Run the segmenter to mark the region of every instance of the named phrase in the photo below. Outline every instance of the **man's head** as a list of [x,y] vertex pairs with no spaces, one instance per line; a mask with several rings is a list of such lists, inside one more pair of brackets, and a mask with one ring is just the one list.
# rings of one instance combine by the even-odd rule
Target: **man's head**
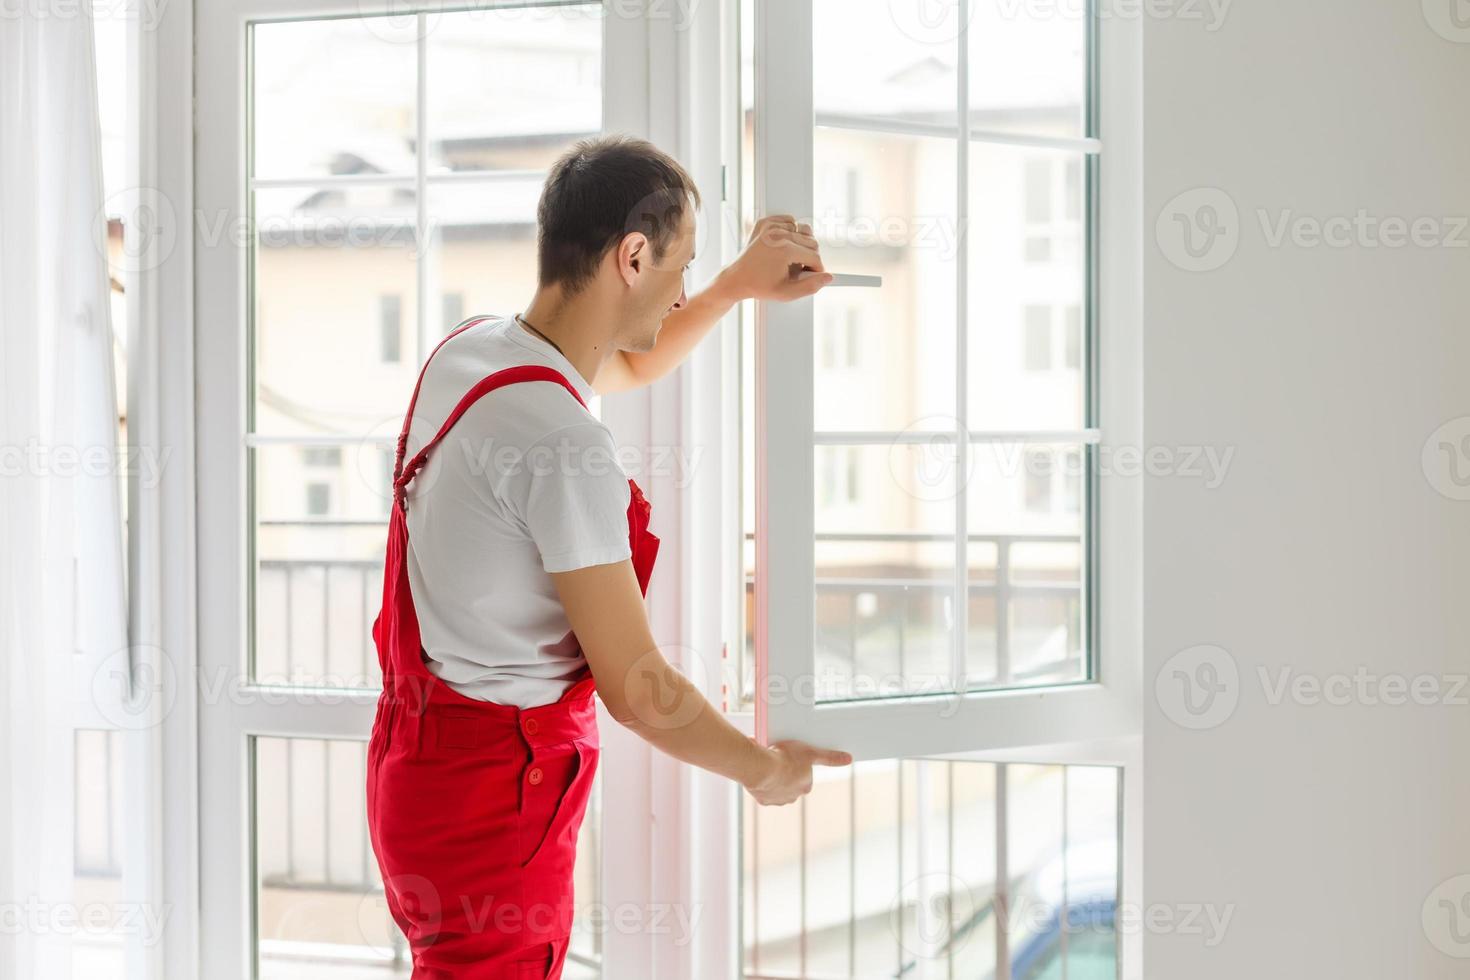
[[556,288],[566,300],[591,291],[615,323],[614,345],[623,350],[651,349],[664,316],[686,301],[682,276],[693,256],[698,192],[691,178],[676,161],[646,141],[618,135],[580,140],[552,166],[538,205],[538,283],[541,289]]

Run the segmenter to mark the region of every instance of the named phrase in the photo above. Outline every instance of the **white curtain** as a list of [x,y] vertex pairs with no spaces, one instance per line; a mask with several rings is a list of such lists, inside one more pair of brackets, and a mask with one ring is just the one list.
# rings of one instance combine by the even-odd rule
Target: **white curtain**
[[88,2],[73,5],[13,4],[0,19],[0,455],[0,740],[0,900],[10,918],[0,930],[0,977],[62,979],[72,976],[72,946],[80,915],[97,913],[77,905],[73,893],[75,729],[106,717],[95,700],[123,695],[129,673],[103,678],[96,673],[128,663],[116,410],[105,239],[92,21]]

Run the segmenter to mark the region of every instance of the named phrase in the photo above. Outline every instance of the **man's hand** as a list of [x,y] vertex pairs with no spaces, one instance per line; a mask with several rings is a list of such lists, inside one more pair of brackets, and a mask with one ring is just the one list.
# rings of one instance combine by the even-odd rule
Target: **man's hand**
[[718,275],[712,286],[734,303],[746,299],[789,301],[813,294],[832,281],[832,275],[826,272],[810,224],[798,223],[792,215],[771,215],[758,219],[743,252]]
[[760,805],[783,805],[791,803],[808,793],[813,785],[813,765],[842,766],[851,764],[852,758],[848,752],[816,748],[800,741],[788,740],[774,743],[766,751],[771,761],[763,774],[745,786]]

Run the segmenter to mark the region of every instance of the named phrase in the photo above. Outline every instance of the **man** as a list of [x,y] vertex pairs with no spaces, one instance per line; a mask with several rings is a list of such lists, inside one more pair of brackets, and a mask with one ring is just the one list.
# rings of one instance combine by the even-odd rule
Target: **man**
[[738,781],[761,804],[788,804],[810,790],[813,764],[844,765],[850,756],[792,741],[764,748],[732,727],[658,652],[642,602],[658,547],[641,490],[618,468],[612,434],[585,406],[592,395],[644,385],[671,371],[732,305],[743,299],[788,300],[810,295],[829,282],[810,228],[785,215],[761,219],[742,255],[692,299],[684,292],[683,275],[694,256],[696,188],[680,165],[645,141],[613,136],[580,142],[552,167],[538,207],[538,289],[519,315],[471,319],[436,348],[421,374],[399,441],[381,610],[372,627],[385,680],[369,747],[368,822],[390,910],[412,944],[415,978],[560,977],[571,924],[574,849],[598,757],[594,688],[614,719],[679,759]]

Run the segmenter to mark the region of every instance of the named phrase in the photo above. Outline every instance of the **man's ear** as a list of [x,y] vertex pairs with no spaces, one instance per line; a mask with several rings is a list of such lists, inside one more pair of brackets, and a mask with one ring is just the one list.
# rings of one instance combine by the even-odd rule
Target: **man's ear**
[[649,253],[650,244],[646,236],[641,232],[631,232],[623,237],[619,245],[617,256],[619,273],[627,285],[632,286]]

